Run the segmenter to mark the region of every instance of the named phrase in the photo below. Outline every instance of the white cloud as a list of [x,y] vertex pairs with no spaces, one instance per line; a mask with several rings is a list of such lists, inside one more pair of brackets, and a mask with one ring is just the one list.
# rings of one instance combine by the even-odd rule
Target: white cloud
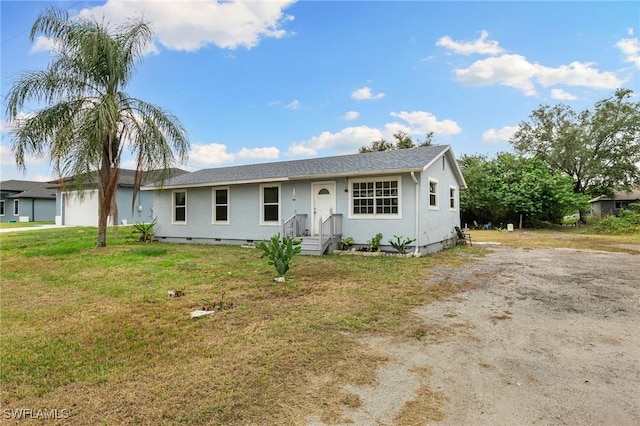
[[476,61],[469,68],[457,69],[454,72],[459,82],[466,85],[480,87],[499,84],[518,89],[528,96],[533,96],[537,94],[534,81],[545,87],[561,84],[571,86],[578,86],[602,89],[614,89],[621,86],[622,82],[613,72],[603,72],[594,68],[592,63],[573,62],[568,65],[563,65],[556,68],[548,67],[535,63],[531,63],[523,56],[515,54],[506,54],[499,56]]
[[299,109],[301,106],[300,102],[296,99],[295,99],[285,106],[286,109],[293,109],[291,110]]
[[631,38],[629,39],[622,39],[618,41],[615,46],[625,55],[624,61],[633,63],[636,67],[640,68],[640,39],[636,38]]
[[453,121],[448,119],[439,121],[432,113],[422,111],[400,112],[390,112],[391,116],[401,119],[405,123],[397,122],[386,123],[381,129],[364,126],[347,127],[335,133],[326,131],[305,141],[292,144],[288,151],[288,155],[295,156],[308,156],[317,155],[318,151],[325,150],[340,154],[353,153],[363,146],[370,145],[372,141],[383,138],[389,141],[394,140],[393,134],[401,130],[406,132],[410,135],[421,137],[432,131],[437,135],[451,135],[460,133],[462,129]]
[[536,75],[535,66],[527,61],[524,56],[513,54],[508,54],[497,57],[492,57],[477,61],[467,68],[457,69],[454,72],[459,82],[471,86],[481,87],[496,84],[500,84],[521,90],[527,95],[532,96],[536,94],[535,87],[531,80]]
[[272,147],[254,148],[250,149],[243,147],[238,153],[236,157],[242,159],[278,159],[280,150],[276,147]]
[[441,46],[458,54],[467,55],[474,54],[497,55],[504,52],[497,41],[487,40],[488,32],[483,30],[479,38],[470,42],[458,41],[454,41],[451,37],[447,36],[441,37],[436,43],[437,46]]
[[357,100],[363,100],[380,99],[382,98],[386,95],[383,93],[372,94],[371,89],[366,86],[364,87],[356,90],[351,94],[351,98]]
[[563,65],[559,67],[555,68],[548,67],[536,64],[535,66],[536,70],[535,77],[539,83],[546,87],[558,84],[563,84],[571,86],[578,86],[603,89],[614,89],[620,87],[622,81],[612,72],[602,72],[593,68],[594,63],[584,63],[575,61],[567,65]]
[[499,129],[490,129],[484,132],[482,136],[482,141],[486,143],[493,144],[510,140],[515,133],[518,129],[518,126],[505,126]]
[[359,126],[355,127],[348,127],[343,129],[336,133],[326,131],[303,142],[292,144],[287,154],[294,156],[307,156],[316,155],[319,150],[329,150],[341,154],[356,152],[361,146],[370,144],[374,140],[380,139],[384,136],[381,130],[365,126]]
[[157,40],[168,49],[175,50],[195,51],[208,45],[214,45],[226,49],[235,49],[239,47],[251,48],[256,46],[262,38],[282,38],[289,33],[281,27],[295,18],[283,12],[296,0],[244,1],[231,0],[222,2],[213,0],[151,1],[143,0],[109,0],[103,5],[81,10],[80,17],[95,17],[99,22],[103,19],[114,24],[122,23],[134,16],[142,16],[153,25]]
[[[455,121],[447,119],[440,121],[431,113],[423,111],[413,111],[409,112],[405,111],[399,112],[391,112],[390,115],[401,119],[407,122],[409,125],[407,132],[411,135],[425,135],[426,133],[433,132],[437,135],[452,135],[461,133],[461,129]],[[395,123],[389,123],[385,126],[389,128]],[[404,130],[407,126],[400,125]]]
[[629,29],[628,27],[627,33],[629,36],[633,36],[635,35],[635,31],[634,28],[630,27]]
[[42,36],[38,36],[32,45],[30,52],[32,53],[43,52],[48,52],[56,49],[56,43],[54,39],[49,38]]
[[193,167],[198,168],[219,166],[232,163],[238,159],[244,159],[242,160],[266,159],[270,160],[279,158],[280,150],[276,147],[249,148],[243,147],[238,153],[231,153],[227,152],[228,147],[226,145],[217,143],[211,143],[209,144],[194,144],[189,154],[189,159],[188,164]]
[[576,100],[577,98],[576,96],[561,89],[552,89],[551,92],[551,96],[553,99],[562,100]]
[[343,119],[348,120],[346,121],[351,121],[355,120],[359,117],[360,113],[356,111],[349,111],[344,114]]
[[2,145],[0,145],[0,165],[15,165],[14,156],[9,147]]
[[189,153],[189,164],[197,167],[212,166],[217,166],[219,165],[233,162],[234,158],[232,154],[227,153],[227,146],[223,144],[213,143],[209,144],[193,144],[191,150]]

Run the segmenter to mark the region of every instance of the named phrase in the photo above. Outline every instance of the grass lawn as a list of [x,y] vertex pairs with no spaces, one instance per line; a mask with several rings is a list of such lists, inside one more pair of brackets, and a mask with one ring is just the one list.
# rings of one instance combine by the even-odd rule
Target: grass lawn
[[[271,282],[276,272],[261,259],[259,250],[223,246],[136,243],[129,228],[110,230],[107,248],[95,249],[95,228],[71,228],[1,234],[1,367],[0,372],[2,408],[68,409],[72,424],[304,424],[310,414],[331,422],[342,405],[355,403],[341,389],[342,384],[372,382],[376,365],[383,360],[363,355],[354,339],[372,334],[416,339],[435,332],[416,322],[410,314],[411,309],[465,289],[465,283],[446,282],[429,288],[422,283],[439,265],[461,266],[486,252],[485,246],[459,247],[421,258],[366,257],[329,255],[320,257],[297,256],[284,285]],[[470,231],[474,242],[495,241],[515,246],[534,247],[541,245],[623,250],[618,244],[640,244],[640,238],[590,236],[579,229],[560,232],[524,232]],[[209,303],[230,307],[202,319],[191,319],[188,313]],[[167,290],[184,289],[185,297],[167,298]]]
[[9,228],[15,228],[34,227],[38,227],[44,225],[52,225],[55,223],[53,222],[0,222],[0,229]]

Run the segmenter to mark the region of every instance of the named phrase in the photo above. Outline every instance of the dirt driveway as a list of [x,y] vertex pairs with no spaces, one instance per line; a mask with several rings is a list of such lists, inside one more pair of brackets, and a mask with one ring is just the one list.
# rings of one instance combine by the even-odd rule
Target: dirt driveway
[[[422,424],[441,425],[640,425],[640,255],[583,250],[557,249],[519,249],[495,247],[487,257],[458,269],[442,269],[427,285],[433,285],[443,280],[467,283],[471,290],[457,294],[454,298],[425,306],[415,311],[427,330],[447,330],[447,333],[424,334],[420,340],[399,341],[373,337],[362,341],[369,351],[386,356],[388,361],[379,368],[375,385],[345,386],[344,390],[358,396],[360,405],[344,411],[345,423],[360,425]],[[439,413],[405,417],[408,405],[421,403],[420,398],[432,398],[429,404],[440,406]],[[310,418],[309,425],[323,424]]]

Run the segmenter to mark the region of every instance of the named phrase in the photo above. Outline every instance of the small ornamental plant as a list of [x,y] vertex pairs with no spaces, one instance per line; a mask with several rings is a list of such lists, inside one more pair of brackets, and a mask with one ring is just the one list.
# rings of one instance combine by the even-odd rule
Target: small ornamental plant
[[380,246],[383,236],[381,233],[378,233],[374,236],[373,236],[369,242],[369,250],[372,252],[376,251],[380,251]]
[[144,242],[152,242],[154,235],[154,226],[156,223],[156,218],[154,218],[152,222],[148,223],[137,223],[133,225],[133,230],[134,234],[139,234],[139,241]]
[[394,235],[395,240],[391,238],[389,241],[390,245],[395,249],[401,254],[406,254],[407,250],[412,243],[416,241],[416,239],[405,238],[404,236],[400,236]]
[[279,233],[271,237],[269,241],[256,242],[255,244],[258,249],[262,250],[261,258],[268,258],[268,264],[274,266],[278,274],[278,278],[274,280],[280,282],[285,282],[284,276],[289,270],[291,266],[291,261],[295,255],[301,252],[301,239],[285,237],[281,239]]

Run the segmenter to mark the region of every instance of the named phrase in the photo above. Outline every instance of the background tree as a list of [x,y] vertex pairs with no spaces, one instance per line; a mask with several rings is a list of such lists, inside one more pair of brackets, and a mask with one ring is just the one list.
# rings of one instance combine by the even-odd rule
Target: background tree
[[394,149],[394,145],[390,142],[383,138],[372,141],[369,146],[363,146],[359,149],[359,153],[375,152],[382,151],[388,151]]
[[[389,142],[383,138],[374,141],[368,146],[362,146],[359,150],[360,153],[383,151],[388,151],[396,149],[407,149],[416,147],[416,144],[410,136],[403,130],[398,130],[393,136],[396,140],[395,145],[393,142]],[[423,142],[418,141],[418,146],[431,146],[434,134],[433,132],[428,132]]]
[[530,115],[529,121],[520,123],[519,129],[510,141],[518,154],[530,156],[540,159],[552,170],[561,171],[573,179],[573,192],[588,194],[594,196],[605,194],[611,195],[616,190],[627,189],[640,183],[640,171],[637,165],[640,160],[640,102],[634,103],[629,100],[633,94],[632,90],[618,89],[614,96],[597,102],[593,112],[588,110],[578,113],[568,106],[560,104],[553,107],[542,105]]
[[[49,156],[55,171],[60,178],[72,178],[81,195],[87,180],[97,171],[98,181],[99,222],[97,243],[99,247],[106,246],[107,217],[116,212],[115,201],[119,168],[124,150],[129,149],[136,161],[134,200],[140,187],[144,171],[158,169],[166,172],[176,164],[175,149],[179,162],[185,161],[189,146],[185,132],[177,118],[158,107],[130,96],[123,90],[131,80],[134,69],[151,42],[153,34],[149,24],[141,20],[131,21],[111,33],[104,23],[86,19],[70,19],[66,11],[51,7],[38,16],[31,30],[30,39],[32,43],[39,35],[53,39],[55,48],[53,59],[46,70],[25,72],[13,84],[7,97],[7,115],[12,124],[13,144],[12,148],[18,168],[26,172],[25,155],[30,154],[40,157]],[[26,102],[44,103],[46,106],[25,119],[17,119]],[[166,173],[160,173],[160,180],[164,179]]]
[[467,190],[461,191],[460,198],[463,222],[474,222],[485,223],[490,220],[496,223],[513,223],[519,226],[521,219],[525,226],[535,226],[542,222],[560,223],[564,215],[575,212],[585,207],[588,196],[573,193],[573,180],[559,172],[552,173],[540,159],[520,157],[510,153],[500,153],[492,160],[482,155],[462,156],[459,162],[468,186]]
[[501,221],[506,216],[499,198],[499,191],[501,184],[500,178],[497,173],[495,161],[491,160],[485,155],[475,154],[477,155],[463,155],[459,158],[458,162],[464,177],[467,184],[467,189],[460,191],[461,218],[463,223],[465,222],[472,223],[476,221],[480,224],[484,224],[490,221]]

